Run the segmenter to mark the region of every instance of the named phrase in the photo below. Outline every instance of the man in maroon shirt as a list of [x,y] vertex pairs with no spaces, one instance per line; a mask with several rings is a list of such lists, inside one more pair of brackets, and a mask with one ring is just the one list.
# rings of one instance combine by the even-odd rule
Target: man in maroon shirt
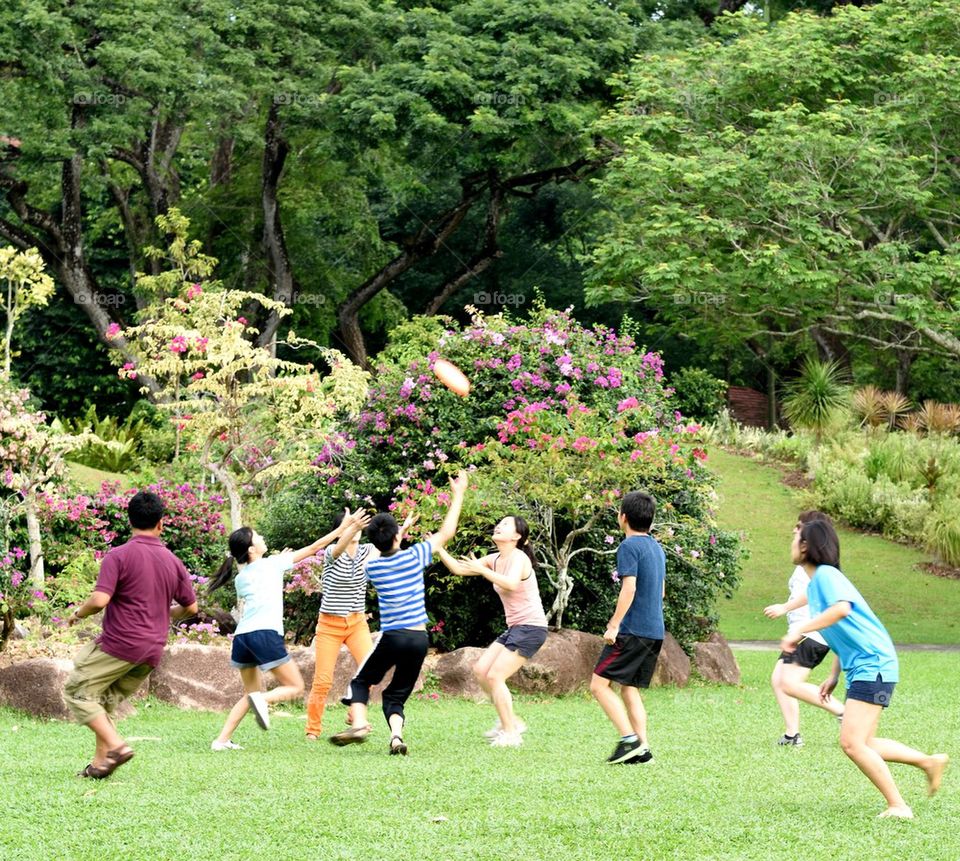
[[135,692],[159,662],[166,642],[171,621],[197,614],[197,603],[188,572],[182,563],[160,540],[164,510],[162,500],[153,493],[139,492],[128,503],[128,515],[133,534],[127,543],[108,552],[102,563],[98,579],[91,596],[68,619],[71,625],[106,608],[100,636],[77,653],[73,671],[66,683],[64,699],[78,721],[88,726],[96,735],[96,748],[93,760],[80,772],[80,776],[103,779],[135,754],[118,733],[115,724],[116,711],[121,703]]

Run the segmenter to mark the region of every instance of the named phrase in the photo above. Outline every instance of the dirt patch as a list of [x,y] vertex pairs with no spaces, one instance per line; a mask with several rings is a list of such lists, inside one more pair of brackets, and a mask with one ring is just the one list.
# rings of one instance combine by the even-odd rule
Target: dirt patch
[[927,562],[923,563],[919,563],[917,567],[927,573],[940,577],[948,579],[960,580],[960,568],[943,565],[932,562]]
[[813,482],[804,471],[796,469],[791,469],[785,465],[774,462],[782,471],[782,483],[794,489],[805,490],[812,488]]

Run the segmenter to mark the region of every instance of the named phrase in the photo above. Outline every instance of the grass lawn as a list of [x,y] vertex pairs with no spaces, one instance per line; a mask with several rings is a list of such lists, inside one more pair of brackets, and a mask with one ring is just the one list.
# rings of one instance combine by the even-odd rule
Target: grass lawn
[[[137,757],[102,784],[72,776],[86,761],[90,734],[73,724],[37,721],[0,709],[0,761],[3,765],[0,857],[7,859],[151,859],[436,859],[558,859],[764,859],[955,859],[960,857],[960,834],[948,823],[960,821],[960,767],[948,772],[940,795],[927,800],[921,772],[895,765],[897,782],[917,817],[913,822],[877,821],[883,799],[837,747],[837,723],[822,711],[806,708],[801,719],[805,748],[776,748],[782,726],[766,681],[775,655],[768,652],[740,652],[744,683],[739,689],[710,686],[652,690],[646,695],[655,761],[647,765],[608,767],[603,761],[616,741],[599,709],[586,695],[550,700],[523,699],[517,708],[531,726],[522,750],[492,750],[479,735],[492,721],[491,707],[453,699],[413,699],[408,706],[410,757],[388,757],[386,730],[377,712],[373,740],[347,749],[302,741],[303,711],[275,717],[270,733],[261,733],[249,718],[235,735],[244,751],[215,753],[208,750],[223,715],[182,711],[150,701],[120,727],[137,751]],[[929,750],[948,748],[960,737],[960,682],[952,655],[912,653],[901,656],[903,680],[881,725],[887,735]],[[342,725],[343,707],[330,711],[327,729]]]
[[99,470],[79,463],[68,462],[68,474],[73,479],[86,491],[90,493],[97,493],[104,481],[115,482],[120,482],[121,488],[126,489],[131,486],[129,477],[123,474]]
[[[721,478],[717,489],[720,495],[719,520],[723,528],[742,532],[751,555],[744,565],[742,583],[733,599],[719,604],[720,628],[729,639],[779,639],[785,629],[785,620],[769,620],[761,614],[763,606],[787,600],[787,580],[792,570],[789,548],[796,516],[803,506],[799,494],[782,484],[778,469],[715,448],[710,450],[708,463]],[[955,643],[960,641],[960,582],[924,573],[915,567],[930,557],[919,551],[877,536],[841,529],[841,559],[844,570],[877,613],[897,643]]]

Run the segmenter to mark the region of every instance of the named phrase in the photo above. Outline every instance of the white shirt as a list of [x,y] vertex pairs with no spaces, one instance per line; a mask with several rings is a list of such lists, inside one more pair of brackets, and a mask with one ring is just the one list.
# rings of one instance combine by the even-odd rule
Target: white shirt
[[238,598],[242,603],[242,616],[235,633],[241,634],[259,630],[273,630],[283,636],[283,580],[285,572],[293,568],[293,553],[281,553],[268,557],[263,557],[241,567],[235,579],[235,585]]
[[[788,601],[792,601],[796,598],[806,595],[810,579],[803,567],[798,565],[795,569],[788,582],[788,587],[790,592]],[[807,622],[810,618],[809,607],[805,605],[787,613],[788,629],[793,630],[798,626]],[[811,632],[806,634],[807,637],[825,646],[826,642],[819,632]]]

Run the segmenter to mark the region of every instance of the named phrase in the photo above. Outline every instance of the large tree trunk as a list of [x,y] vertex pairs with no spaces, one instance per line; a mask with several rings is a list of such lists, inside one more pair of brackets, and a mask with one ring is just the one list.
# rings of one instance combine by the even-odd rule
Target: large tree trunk
[[[268,113],[265,134],[261,192],[263,215],[263,245],[265,249],[273,298],[291,307],[299,289],[292,271],[282,225],[278,195],[279,184],[289,148],[282,135],[278,103],[273,100]],[[280,319],[275,311],[271,311],[261,329],[258,340],[259,346],[275,348],[274,341]]]
[[26,516],[29,545],[30,566],[29,579],[33,588],[38,590],[43,589],[45,581],[44,559],[42,549],[42,540],[35,494],[31,491],[25,495],[24,506]]

